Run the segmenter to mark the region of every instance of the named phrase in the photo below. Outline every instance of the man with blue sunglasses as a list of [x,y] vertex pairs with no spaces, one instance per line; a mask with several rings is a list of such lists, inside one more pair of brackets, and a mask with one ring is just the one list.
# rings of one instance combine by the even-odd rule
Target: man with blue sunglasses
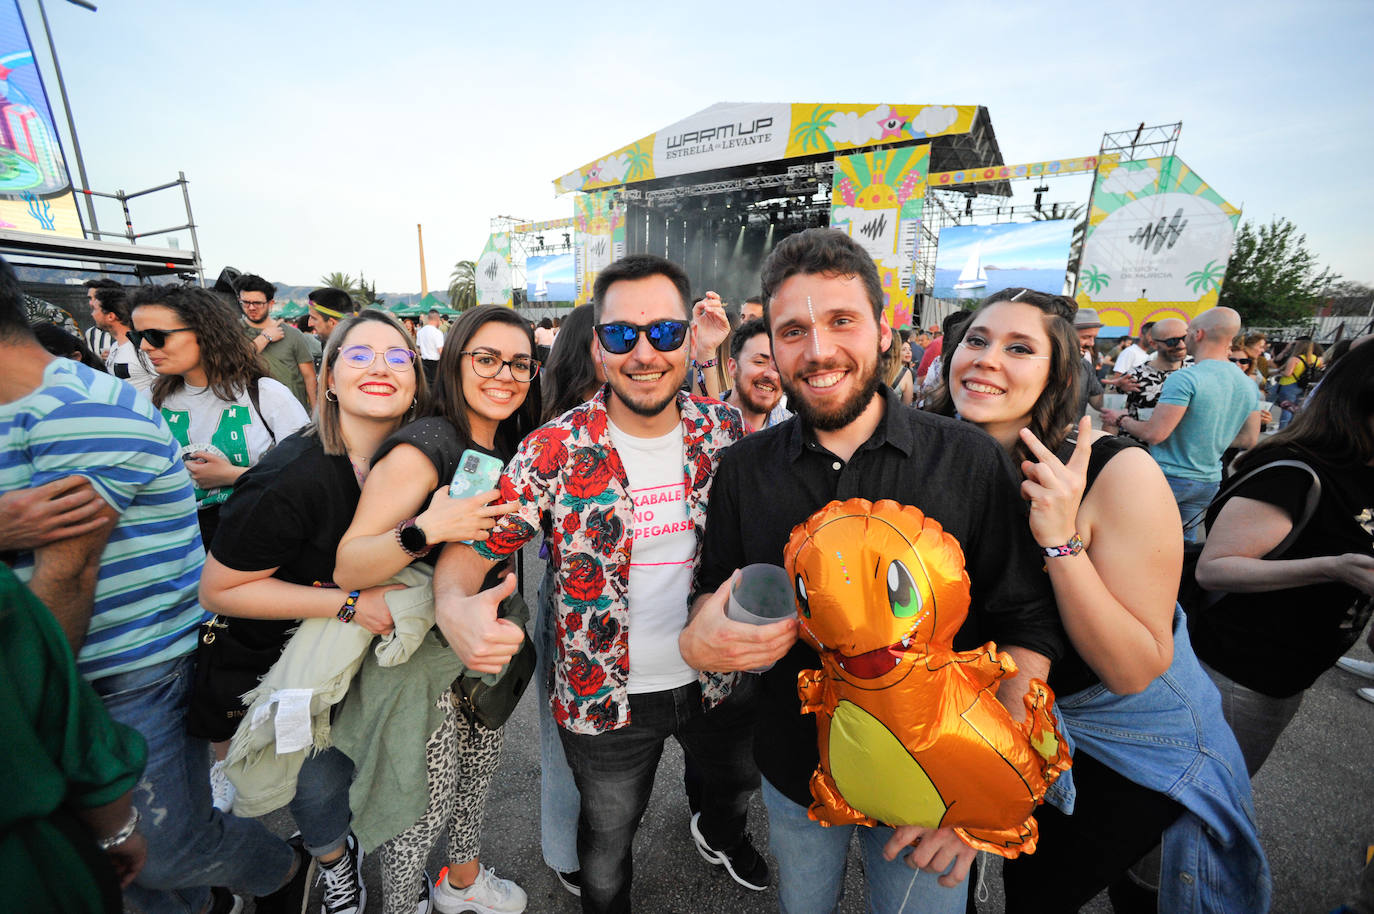
[[[712,343],[698,332],[708,320],[691,321],[689,280],[680,267],[657,256],[631,254],[601,271],[594,286],[595,337],[591,351],[604,370],[606,385],[595,397],[527,436],[500,483],[504,500],[518,502],[519,509],[501,520],[483,543],[445,551],[435,572],[436,616],[441,629],[470,670],[498,671],[519,646],[524,632],[497,617],[497,605],[513,588],[513,579],[479,594],[484,574],[546,529],[556,581],[554,601],[559,636],[551,707],[581,799],[577,843],[584,912],[630,911],[631,843],[649,799],[664,740],[675,737],[702,777],[701,809],[689,826],[700,854],[747,888],[762,890],[771,876],[745,830],[748,798],[759,782],[751,757],[752,705],[737,673],[699,672],[684,661],[678,645],[703,544],[707,501],[720,453],[745,435],[740,414],[733,407],[681,392],[693,346]],[[780,651],[795,636],[789,629],[778,638]]]

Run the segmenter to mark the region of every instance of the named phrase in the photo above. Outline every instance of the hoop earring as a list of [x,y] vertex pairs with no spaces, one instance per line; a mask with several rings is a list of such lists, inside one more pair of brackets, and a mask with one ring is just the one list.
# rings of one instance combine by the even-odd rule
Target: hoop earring
[[325,396],[325,399],[331,402],[337,402],[338,398],[337,395],[333,389],[326,389],[324,396]]

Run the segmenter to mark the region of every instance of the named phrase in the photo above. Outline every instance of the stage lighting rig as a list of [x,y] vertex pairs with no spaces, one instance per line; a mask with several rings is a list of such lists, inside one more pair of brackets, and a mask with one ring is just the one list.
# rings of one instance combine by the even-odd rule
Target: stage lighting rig
[[1035,212],[1040,213],[1042,210],[1042,195],[1050,190],[1047,185],[1042,184],[1034,188],[1035,197],[1034,206]]

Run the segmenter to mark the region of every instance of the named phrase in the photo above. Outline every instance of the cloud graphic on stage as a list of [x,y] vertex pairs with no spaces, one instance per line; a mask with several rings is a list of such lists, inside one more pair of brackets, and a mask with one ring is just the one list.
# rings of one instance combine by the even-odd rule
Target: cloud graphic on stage
[[946,107],[934,106],[923,109],[910,124],[909,129],[915,137],[930,136],[942,133],[955,123],[958,117],[958,110],[954,107]]
[[1103,193],[1120,194],[1136,193],[1154,184],[1158,179],[1159,175],[1157,170],[1150,165],[1144,168],[1133,170],[1122,167],[1115,168],[1102,182],[1099,188]]
[[862,145],[875,140],[899,136],[906,121],[905,117],[896,113],[895,109],[889,105],[882,105],[864,113],[835,112],[831,117],[833,123],[824,131],[830,140],[837,145],[841,144]]
[[625,155],[613,155],[605,158],[596,163],[589,171],[586,179],[588,183],[595,182],[614,184],[622,184],[629,167],[629,157]]

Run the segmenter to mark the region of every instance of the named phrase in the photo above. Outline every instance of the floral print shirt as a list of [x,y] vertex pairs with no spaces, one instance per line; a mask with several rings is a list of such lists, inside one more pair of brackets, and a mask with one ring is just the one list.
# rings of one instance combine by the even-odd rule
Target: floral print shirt
[[[610,439],[604,387],[591,401],[575,408],[527,436],[499,482],[504,502],[519,502],[519,510],[500,519],[487,540],[473,545],[487,559],[502,561],[541,533],[541,521],[547,522],[549,559],[558,581],[554,599],[557,652],[551,701],[555,721],[570,732],[594,734],[628,725],[630,559],[633,540],[633,507],[626,471]],[[700,560],[709,491],[721,451],[745,435],[739,411],[722,403],[678,393],[684,440],[684,484],[696,541],[694,563]],[[701,673],[699,677],[706,706],[714,706],[728,695],[737,674]],[[689,594],[682,594],[685,620]]]

